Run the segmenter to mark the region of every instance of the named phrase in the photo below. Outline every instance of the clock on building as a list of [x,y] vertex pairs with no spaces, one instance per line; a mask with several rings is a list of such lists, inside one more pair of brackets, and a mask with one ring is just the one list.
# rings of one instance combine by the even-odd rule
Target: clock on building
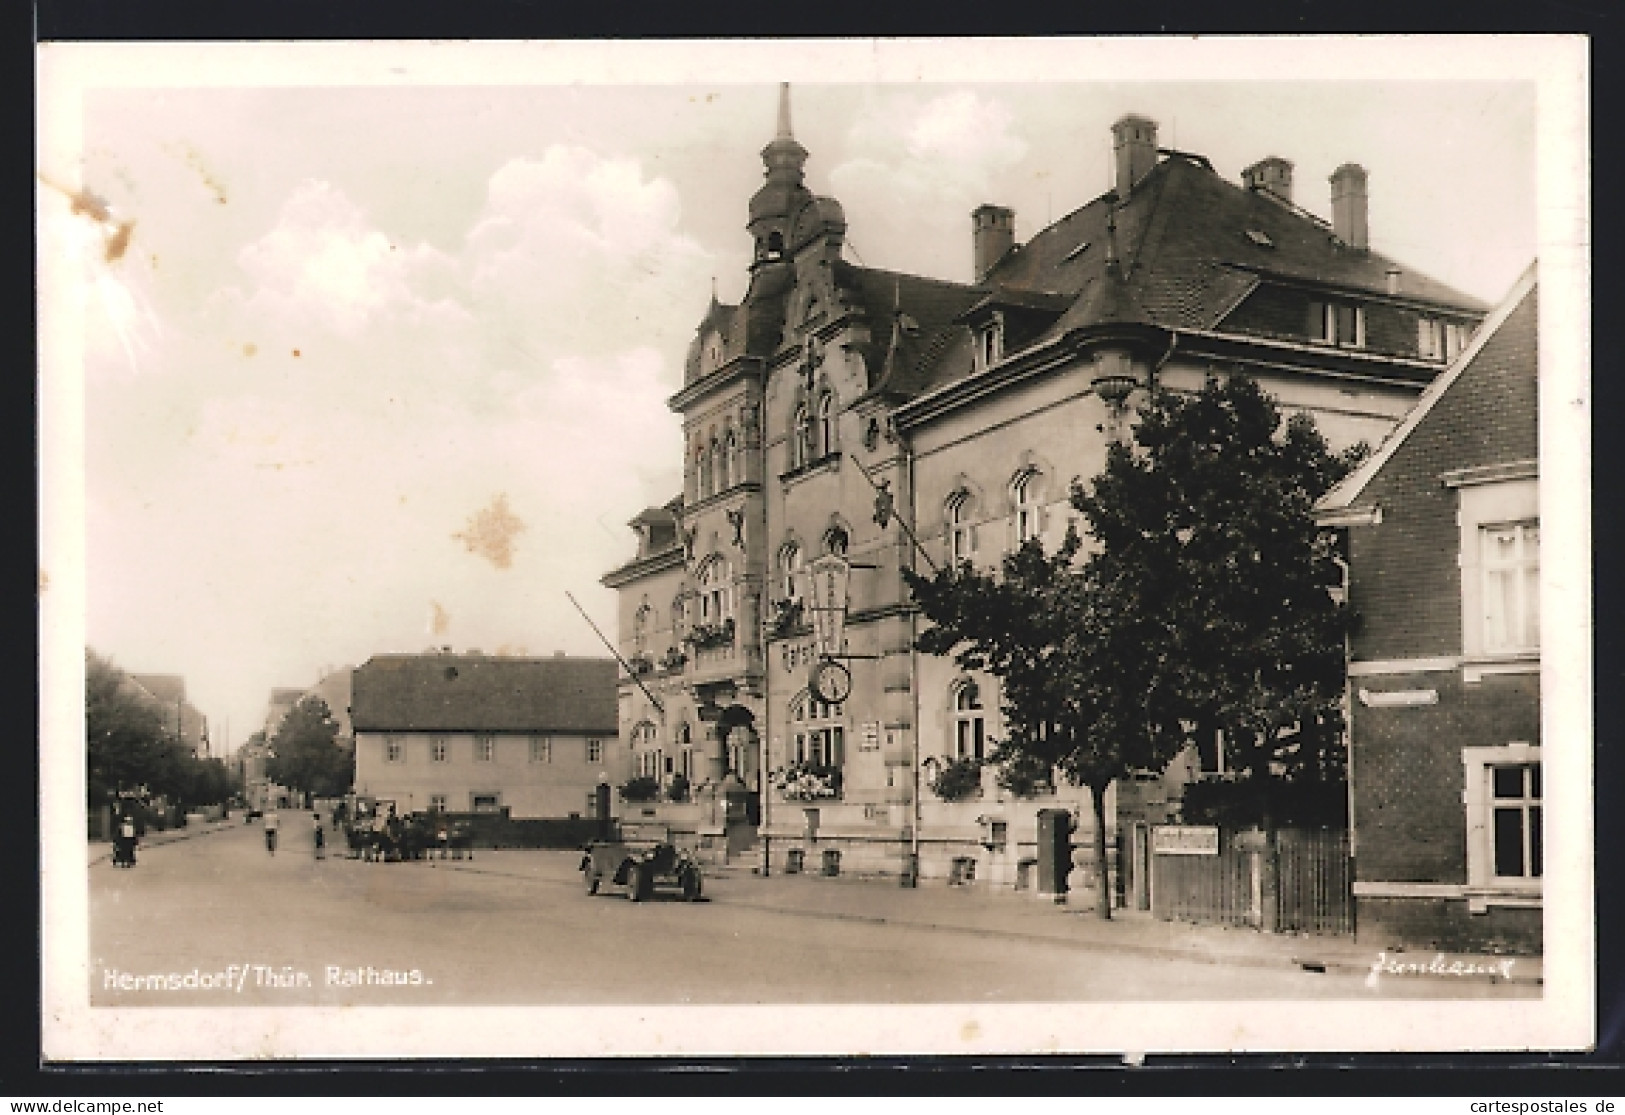
[[813,669],[810,688],[819,699],[828,704],[842,704],[851,693],[851,672],[841,663],[828,659],[823,659],[816,663]]

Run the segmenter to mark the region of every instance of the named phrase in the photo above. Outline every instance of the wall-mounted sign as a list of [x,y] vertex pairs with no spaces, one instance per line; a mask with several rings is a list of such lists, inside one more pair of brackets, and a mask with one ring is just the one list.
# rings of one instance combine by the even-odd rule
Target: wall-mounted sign
[[1152,828],[1152,853],[1160,855],[1217,855],[1219,851],[1219,830],[1217,826],[1156,826]]
[[1359,702],[1368,707],[1416,707],[1434,705],[1438,703],[1438,695],[1435,689],[1377,691],[1361,688],[1358,692]]
[[881,730],[879,722],[863,722],[859,728],[859,750],[864,751],[871,751],[878,750],[880,746],[880,736]]

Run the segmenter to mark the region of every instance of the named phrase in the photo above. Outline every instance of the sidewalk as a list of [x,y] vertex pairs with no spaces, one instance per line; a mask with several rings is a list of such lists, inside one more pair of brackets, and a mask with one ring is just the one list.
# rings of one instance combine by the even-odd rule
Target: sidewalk
[[[1346,937],[1262,933],[1257,930],[1161,921],[1141,911],[1115,910],[1110,921],[1099,920],[1091,910],[1010,892],[951,886],[937,879],[908,889],[891,880],[795,875],[758,876],[746,865],[708,869],[707,898],[716,904],[770,910],[803,917],[898,925],[924,930],[982,935],[1006,940],[1030,940],[1106,952],[1126,952],[1206,963],[1265,968],[1294,967],[1310,971],[1343,970],[1370,975],[1381,964],[1380,977],[1539,985],[1544,975],[1541,958],[1384,951]],[[484,853],[472,861],[445,861],[444,866],[578,888],[575,853],[510,851]]]
[[[137,863],[142,848],[171,843],[241,826],[241,819],[235,818],[231,820],[209,821],[195,825],[159,831],[150,830],[140,838],[137,847]],[[91,841],[88,846],[88,862],[90,866],[110,860],[112,851],[111,841]]]

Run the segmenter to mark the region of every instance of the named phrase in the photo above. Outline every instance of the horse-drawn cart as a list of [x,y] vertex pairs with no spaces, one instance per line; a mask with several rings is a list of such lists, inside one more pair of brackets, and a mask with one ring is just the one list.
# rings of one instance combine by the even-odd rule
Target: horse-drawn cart
[[702,875],[700,865],[691,854],[674,844],[665,826],[641,826],[627,825],[619,829],[611,839],[592,842],[585,846],[580,866],[588,895],[596,895],[606,883],[624,887],[627,895],[634,902],[644,901],[653,895],[656,885],[676,887],[686,901],[698,901],[702,895]]

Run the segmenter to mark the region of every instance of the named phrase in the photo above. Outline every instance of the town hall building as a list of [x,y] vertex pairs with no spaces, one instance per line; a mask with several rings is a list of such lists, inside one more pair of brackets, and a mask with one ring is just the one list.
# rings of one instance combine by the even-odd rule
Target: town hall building
[[[1126,114],[1112,127],[1116,178],[1110,191],[1019,242],[1012,210],[988,203],[969,214],[969,281],[951,282],[857,265],[844,252],[847,222],[838,200],[814,195],[803,182],[809,152],[792,136],[788,87],[780,95],[777,132],[761,151],[766,177],[743,214],[754,248],[747,290],[737,306],[713,300],[699,324],[672,407],[684,426],[683,492],[634,518],[637,555],[603,578],[619,594],[619,647],[634,672],[619,683],[620,736],[638,772],[743,797],[767,866],[964,878],[1027,886],[1038,808],[1071,809],[1087,844],[1087,792],[1062,785],[1017,797],[987,771],[979,798],[947,803],[931,792],[934,773],[958,757],[986,758],[1002,737],[997,682],[914,649],[922,625],[901,573],[965,560],[989,568],[1029,537],[1056,546],[1075,515],[1067,500],[1071,479],[1094,477],[1150,385],[1195,392],[1211,374],[1254,376],[1287,413],[1309,412],[1334,450],[1383,439],[1470,338],[1486,306],[1370,249],[1367,172],[1350,162],[1330,177],[1330,222],[1298,206],[1290,160],[1266,156],[1229,182],[1201,155],[1160,146],[1156,121]],[[1175,809],[1180,782],[1222,765],[1222,749],[1186,755],[1139,803],[1140,810]],[[839,668],[814,669],[832,649]]]

